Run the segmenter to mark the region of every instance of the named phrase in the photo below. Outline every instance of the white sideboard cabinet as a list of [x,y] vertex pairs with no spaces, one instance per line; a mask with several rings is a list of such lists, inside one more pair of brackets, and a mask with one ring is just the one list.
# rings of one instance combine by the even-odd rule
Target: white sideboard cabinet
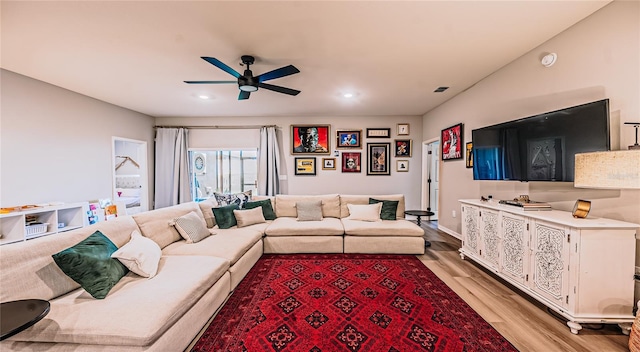
[[[88,225],[88,202],[81,202],[57,205],[36,207],[21,211],[16,211],[4,214],[0,214],[0,245],[29,240],[35,238],[43,236],[50,235],[83,227]],[[31,219],[39,224],[27,226]]]
[[469,200],[460,200],[462,215],[462,246],[460,250],[461,259],[470,258],[564,317],[572,333],[577,334],[582,328],[581,323],[617,323],[627,335],[633,322],[635,255],[636,233],[640,225],[626,222],[589,216],[585,219],[575,219],[570,212],[554,210],[548,211],[525,211],[520,208],[491,201]]

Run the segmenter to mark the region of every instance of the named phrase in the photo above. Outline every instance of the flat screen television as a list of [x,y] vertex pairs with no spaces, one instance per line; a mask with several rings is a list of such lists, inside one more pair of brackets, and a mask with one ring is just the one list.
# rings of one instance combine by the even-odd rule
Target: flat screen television
[[472,131],[473,175],[475,180],[551,181],[572,182],[574,178],[574,155],[578,153],[610,150],[609,111],[609,99],[597,101],[477,129]]

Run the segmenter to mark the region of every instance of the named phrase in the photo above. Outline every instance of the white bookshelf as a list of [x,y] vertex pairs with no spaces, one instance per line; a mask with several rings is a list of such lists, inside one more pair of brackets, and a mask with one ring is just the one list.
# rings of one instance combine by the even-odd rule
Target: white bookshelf
[[[0,245],[24,241],[44,236],[51,235],[83,227],[88,225],[87,215],[88,209],[88,202],[80,202],[58,205],[37,207],[20,211],[16,211],[4,214],[0,214]],[[27,226],[27,218],[33,218],[41,224],[37,225]],[[57,226],[61,223],[65,224],[62,228]]]

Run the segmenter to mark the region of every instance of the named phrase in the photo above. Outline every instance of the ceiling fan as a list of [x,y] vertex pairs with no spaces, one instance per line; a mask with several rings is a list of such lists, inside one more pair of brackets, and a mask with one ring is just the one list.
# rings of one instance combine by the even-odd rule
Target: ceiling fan
[[243,75],[242,75],[232,68],[223,63],[217,59],[212,57],[202,57],[204,60],[237,78],[237,81],[183,81],[189,84],[218,84],[237,83],[240,90],[238,100],[244,100],[249,98],[251,92],[255,92],[260,88],[271,90],[276,92],[296,96],[300,91],[284,87],[263,83],[266,81],[298,73],[300,72],[297,68],[292,65],[285,66],[262,74],[254,77],[250,67],[255,61],[254,57],[249,55],[243,55],[241,58],[243,65],[246,65],[246,68]]

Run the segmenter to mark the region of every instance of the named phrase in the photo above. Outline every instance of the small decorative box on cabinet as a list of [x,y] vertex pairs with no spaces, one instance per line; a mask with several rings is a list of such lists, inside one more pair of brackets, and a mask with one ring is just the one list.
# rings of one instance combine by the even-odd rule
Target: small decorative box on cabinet
[[462,258],[469,257],[569,320],[567,324],[573,334],[577,334],[582,328],[581,323],[617,323],[627,335],[633,322],[635,255],[636,232],[640,225],[614,220],[592,217],[584,219],[573,218],[570,212],[554,210],[548,211],[527,211],[506,205],[476,200],[461,200],[462,220],[462,247],[459,251]]

